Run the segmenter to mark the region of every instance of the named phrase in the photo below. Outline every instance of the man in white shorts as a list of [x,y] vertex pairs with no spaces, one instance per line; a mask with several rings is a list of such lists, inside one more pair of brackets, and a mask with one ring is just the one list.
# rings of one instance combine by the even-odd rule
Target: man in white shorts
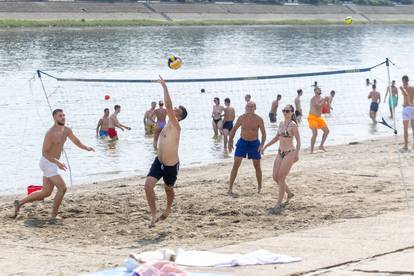
[[[414,143],[414,87],[410,86],[409,85],[409,80],[408,76],[404,75],[402,78],[403,85],[400,88],[401,91],[403,96],[403,116],[404,138],[404,146],[403,150],[406,151],[408,150],[408,130],[409,124],[411,121],[411,125],[413,132],[413,143]],[[414,144],[413,144],[413,148],[414,148]]]
[[60,206],[66,191],[66,186],[64,180],[59,174],[59,169],[66,170],[67,168],[65,164],[59,161],[66,139],[68,138],[77,146],[82,149],[89,151],[94,151],[93,148],[85,145],[74,135],[71,129],[65,126],[65,115],[62,109],[57,109],[52,112],[54,124],[47,132],[44,139],[42,151],[42,156],[39,162],[39,166],[43,173],[43,186],[41,190],[32,193],[23,199],[21,200],[15,200],[14,205],[15,209],[13,218],[17,217],[21,206],[29,202],[38,201],[50,196],[55,186],[57,187],[57,192],[54,199],[52,210],[51,219],[55,220]]

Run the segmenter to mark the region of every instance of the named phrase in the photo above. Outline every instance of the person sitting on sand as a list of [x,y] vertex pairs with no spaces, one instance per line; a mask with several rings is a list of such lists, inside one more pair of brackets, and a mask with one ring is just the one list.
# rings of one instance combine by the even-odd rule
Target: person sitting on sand
[[[261,154],[263,154],[266,148],[279,141],[279,149],[274,162],[273,171],[273,179],[279,186],[278,199],[275,206],[269,210],[271,214],[276,214],[281,212],[283,206],[282,203],[285,193],[287,194],[287,199],[285,203],[286,205],[294,195],[289,189],[286,183],[286,178],[293,164],[299,160],[299,153],[301,145],[300,137],[293,106],[288,104],[282,111],[284,116],[284,121],[280,123],[278,131],[275,137],[267,144],[262,148]],[[296,148],[293,144],[293,137],[296,141]]]
[[96,130],[96,137],[108,137],[109,116],[110,113],[108,108],[105,108],[104,111],[104,115],[98,122]]
[[40,191],[36,191],[21,200],[15,200],[14,204],[15,210],[13,218],[17,217],[20,209],[24,204],[35,201],[38,201],[50,196],[55,186],[57,187],[57,192],[54,199],[52,210],[51,219],[55,221],[60,206],[66,191],[66,186],[64,181],[57,169],[65,170],[67,169],[66,165],[59,161],[66,139],[68,138],[78,147],[87,151],[94,151],[93,148],[85,145],[76,137],[70,128],[65,126],[65,115],[62,109],[55,109],[52,114],[54,120],[54,124],[47,132],[44,139],[42,151],[42,156],[39,162],[39,166],[43,173],[43,186]]
[[321,117],[321,109],[323,104],[326,100],[321,96],[322,92],[318,86],[315,86],[314,91],[315,95],[311,98],[310,105],[310,111],[308,117],[308,121],[309,127],[312,131],[311,144],[311,153],[313,153],[316,140],[318,133],[318,129],[322,129],[323,135],[321,143],[319,149],[325,151],[324,144],[327,138],[329,133],[329,129],[324,118]]
[[[228,144],[228,149],[230,153],[233,149],[233,140],[237,130],[241,127],[240,139],[237,141],[234,161],[230,176],[229,189],[228,194],[233,196],[233,186],[240,166],[243,159],[244,158],[252,159],[256,173],[256,177],[258,185],[258,192],[261,193],[262,181],[262,174],[260,162],[261,157],[260,152],[266,140],[266,132],[263,119],[255,113],[256,105],[253,101],[249,101],[246,105],[245,109],[245,113],[238,118],[234,127],[230,133]],[[258,139],[259,133],[259,128],[262,136],[262,142]]]
[[118,120],[117,116],[121,111],[121,106],[119,105],[115,105],[114,108],[114,113],[110,115],[109,119],[108,132],[109,136],[113,141],[118,140],[118,136],[117,133],[116,128],[120,128],[123,132],[124,130],[124,128],[128,130],[131,130],[131,128],[125,125],[121,124]]
[[373,124],[375,124],[377,123],[376,116],[379,108],[379,104],[381,100],[381,96],[379,92],[377,91],[376,90],[376,85],[372,85],[372,90],[369,94],[367,99],[371,99],[370,110],[370,111],[369,115],[373,122]]
[[[174,198],[174,190],[173,188],[177,179],[179,168],[179,159],[178,152],[181,128],[179,122],[183,120],[187,117],[187,111],[184,106],[173,107],[169,92],[165,82],[161,76],[158,82],[159,82],[163,88],[164,92],[164,99],[166,111],[169,120],[165,127],[161,131],[158,143],[158,154],[153,163],[147,176],[144,187],[146,196],[150,210],[151,218],[150,227],[153,227],[157,221],[166,219],[171,212],[172,205]],[[162,177],[164,181],[164,187],[167,197],[167,205],[165,210],[159,218],[156,218],[156,206],[154,189],[156,184]]]

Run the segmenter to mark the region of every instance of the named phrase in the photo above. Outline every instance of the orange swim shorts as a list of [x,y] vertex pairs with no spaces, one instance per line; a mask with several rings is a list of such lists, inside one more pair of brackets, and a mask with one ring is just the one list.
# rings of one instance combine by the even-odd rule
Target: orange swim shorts
[[311,114],[309,114],[308,117],[308,123],[310,128],[311,128],[321,129],[327,126],[325,119]]

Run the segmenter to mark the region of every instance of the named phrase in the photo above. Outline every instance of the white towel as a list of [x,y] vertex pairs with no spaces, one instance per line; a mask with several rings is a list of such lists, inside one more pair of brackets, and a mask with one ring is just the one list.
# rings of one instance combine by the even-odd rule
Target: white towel
[[[206,251],[194,251],[196,250],[186,251],[180,248],[176,253],[177,254],[175,264],[186,266],[205,267],[234,266],[255,265],[288,263],[301,261],[301,258],[272,253],[266,250],[259,250],[245,254],[231,254],[217,253]],[[160,251],[156,251],[144,252],[135,256],[136,258],[140,258],[145,261],[149,261],[162,260],[164,254],[162,250]]]

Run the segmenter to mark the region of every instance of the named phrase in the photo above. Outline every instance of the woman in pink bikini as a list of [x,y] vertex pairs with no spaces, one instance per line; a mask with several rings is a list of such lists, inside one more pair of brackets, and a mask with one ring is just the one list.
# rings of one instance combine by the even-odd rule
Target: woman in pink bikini
[[[294,195],[289,189],[286,183],[286,178],[293,164],[299,160],[299,152],[301,143],[293,105],[288,105],[282,110],[284,117],[284,121],[280,123],[278,131],[275,137],[270,142],[266,144],[262,150],[262,155],[266,148],[279,141],[279,149],[274,163],[273,172],[273,178],[279,186],[278,200],[274,207],[269,209],[269,214],[277,214],[281,212],[285,204],[287,204]],[[282,203],[285,193],[287,194],[287,199],[283,205]],[[293,137],[296,141],[296,148],[293,143]]]

